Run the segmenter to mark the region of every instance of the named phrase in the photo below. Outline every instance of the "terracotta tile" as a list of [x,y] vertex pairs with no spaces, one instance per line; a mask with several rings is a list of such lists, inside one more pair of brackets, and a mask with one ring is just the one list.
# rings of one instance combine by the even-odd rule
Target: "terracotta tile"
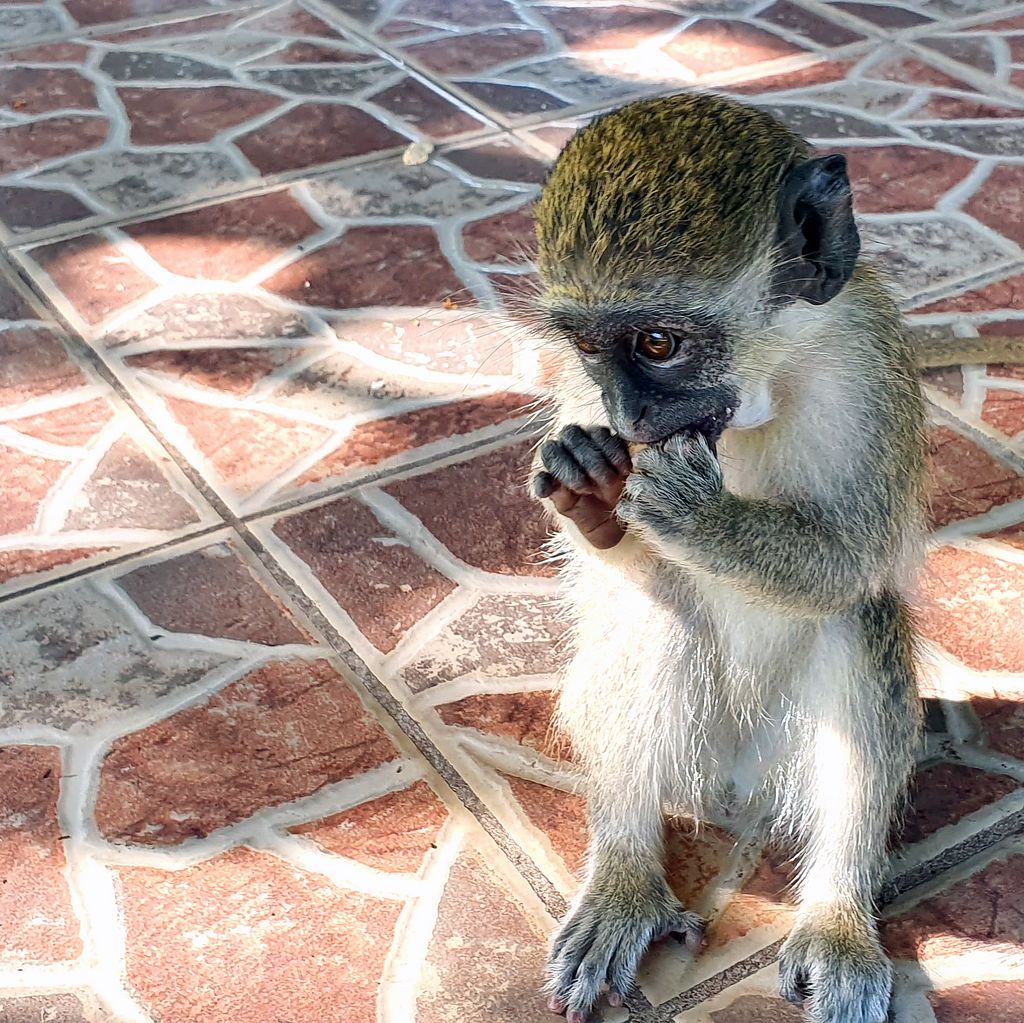
[[670,886],[684,905],[694,905],[701,894],[717,877],[724,868],[735,843],[732,837],[720,829],[708,824],[702,824],[696,830],[693,821],[686,819],[670,819],[665,830],[665,857],[666,873]]
[[61,407],[49,412],[7,421],[6,425],[22,434],[57,445],[73,446],[86,445],[113,417],[113,410],[105,399],[96,400]]
[[710,1013],[710,1019],[715,1023],[804,1023],[806,1016],[800,1007],[789,1003],[778,997],[770,998],[759,995],[743,995],[724,1008]]
[[446,75],[470,75],[492,67],[543,53],[545,49],[544,36],[536,30],[496,28],[488,31],[467,33],[407,46],[406,52],[429,70]]
[[269,291],[308,305],[342,309],[365,306],[388,305],[413,306],[440,302],[449,295],[461,293],[465,288],[442,253],[435,232],[427,226],[402,225],[398,226],[366,226],[351,228],[339,240],[325,245],[273,275],[262,285]]
[[370,101],[425,135],[439,138],[485,128],[485,122],[463,110],[415,79],[407,78],[401,82],[367,97]]
[[805,52],[799,46],[760,28],[740,22],[706,18],[701,18],[686,28],[663,48],[665,53],[696,74],[702,74],[733,69],[765,61],[794,56]]
[[998,560],[977,552],[943,546],[930,554],[922,582],[923,603],[920,612],[920,624],[924,634],[974,669],[1011,672],[1024,672],[1024,632],[1015,626],[1020,617],[1024,588],[1024,566]]
[[159,466],[131,440],[122,437],[110,447],[71,504],[63,527],[69,530],[113,529],[179,529],[199,521],[199,514],[186,498],[173,489]]
[[91,325],[147,294],[156,286],[154,281],[133,265],[129,259],[104,237],[93,234],[31,250],[31,257],[53,281],[82,318]]
[[1006,699],[998,699],[974,697],[971,704],[983,726],[988,746],[993,750],[1019,758],[1024,757],[1024,692],[1009,692],[1004,694]]
[[82,730],[152,704],[164,696],[181,693],[227,662],[226,655],[198,649],[179,649],[159,643],[127,620],[123,610],[83,578],[56,589],[45,590],[0,604],[0,633],[4,638],[4,720],[6,725],[50,726],[56,728]]
[[82,953],[82,943],[65,876],[65,860],[56,813],[61,767],[59,749],[32,745],[0,747],[0,878],[0,917],[5,922],[0,937],[0,965],[17,968],[27,963],[46,963],[74,959]]
[[757,16],[760,21],[765,21],[826,47],[834,47],[846,45],[862,40],[863,35],[787,0],[778,0],[768,8],[758,12]]
[[711,949],[719,949],[762,927],[773,927],[789,922],[795,911],[795,903],[790,890],[796,876],[794,866],[782,851],[768,850],[759,860],[754,869],[709,928],[708,942]]
[[680,14],[664,10],[648,9],[623,4],[607,7],[542,7],[540,11],[545,19],[552,24],[569,49],[585,52],[591,51],[628,49],[641,43],[650,36],[662,34],[681,22]]
[[104,333],[103,344],[108,347],[149,341],[154,348],[184,344],[197,341],[252,341],[271,338],[291,339],[309,336],[309,326],[299,312],[275,307],[262,299],[247,295],[210,293],[181,295],[153,305],[115,330]]
[[274,192],[240,199],[129,226],[124,230],[143,246],[152,258],[173,273],[192,278],[238,281],[321,228],[287,192]]
[[983,982],[966,984],[928,993],[928,999],[935,1013],[936,1023],[1008,1023],[1024,1002],[1024,980],[987,980]]
[[210,462],[217,473],[238,493],[247,494],[267,483],[299,458],[323,443],[330,435],[329,431],[321,427],[295,422],[254,409],[225,408],[169,397],[166,402],[173,415],[187,430],[191,440]]
[[84,62],[89,55],[89,49],[79,43],[66,41],[58,41],[20,49],[6,51],[4,55],[6,60],[12,62],[67,63],[80,64]]
[[756,78],[743,82],[730,84],[722,87],[722,91],[737,95],[758,94],[824,85],[844,79],[856,62],[831,60],[797,70],[769,76]]
[[425,782],[420,781],[408,788],[359,805],[351,809],[308,824],[303,824],[289,829],[290,833],[306,837],[329,852],[350,858],[374,868],[391,872],[417,872],[423,859],[435,845],[435,840],[449,813]]
[[179,9],[194,6],[186,0],[146,0],[142,3],[138,0],[64,0],[64,7],[80,25],[92,25],[129,19],[143,13],[149,16],[174,12]]
[[965,211],[996,231],[1018,244],[1024,243],[1024,218],[1019,214],[1024,205],[1024,167],[1002,165],[995,168],[978,190],[965,205]]
[[568,737],[556,730],[553,720],[556,698],[554,693],[549,691],[529,691],[517,693],[481,693],[437,708],[440,717],[447,725],[475,729],[482,732],[511,739],[515,742],[555,760],[567,759],[572,756]]
[[4,479],[5,498],[0,510],[0,534],[15,533],[33,529],[42,502],[55,486],[67,467],[67,463],[36,456],[0,443],[0,478]]
[[588,837],[585,800],[582,796],[527,780],[508,775],[505,780],[529,819],[547,838],[569,872],[577,879],[582,879],[586,864]]
[[897,917],[883,922],[882,934],[884,945],[894,958],[925,961],[942,956],[956,955],[961,956],[981,952],[1019,968],[1021,961],[1020,947],[1024,937],[1024,856],[1012,856],[1004,860],[998,860],[972,876],[956,883]]
[[917,313],[929,313],[963,311],[968,312],[982,312],[1006,308],[1010,309],[1019,308],[1024,304],[1024,275],[1017,275],[1002,279],[980,288],[966,291],[961,294],[915,309]]
[[0,583],[46,571],[112,550],[108,547],[74,547],[51,550],[39,549],[10,549],[0,552]]
[[487,1019],[488,1023],[550,1023],[550,1016],[540,992],[547,943],[479,855],[467,852],[454,864],[439,906],[433,936],[427,951],[424,975],[428,982],[420,984],[416,1015],[417,1023],[452,1023]]
[[82,115],[65,115],[25,124],[0,127],[0,174],[27,169],[40,162],[96,148],[104,142],[108,133],[108,122],[103,117]]
[[119,577],[118,584],[153,624],[174,633],[192,633],[272,646],[310,642],[310,638],[297,626],[289,612],[264,586],[227,544],[217,544],[174,558],[141,566]]
[[932,431],[930,440],[932,469],[930,505],[930,521],[937,528],[982,514],[997,506],[1024,498],[1024,479],[1013,470],[999,462],[972,442],[946,427],[939,427]]
[[71,358],[61,342],[51,331],[43,327],[20,327],[0,330],[0,406],[14,406],[39,397],[86,384],[85,376]]
[[[273,856],[238,848],[182,871],[163,871],[146,868],[121,868],[118,872],[128,940],[127,980],[144,1008],[163,1023],[237,1023],[241,1020],[314,1019],[321,1023],[346,1023],[374,1018],[378,984],[402,904],[339,888],[325,878],[296,868]],[[225,982],[232,977],[230,996],[225,998]]]
[[77,997],[67,994],[48,994],[50,995],[8,996],[0,996],[0,1018],[7,1023],[89,1023],[84,1013],[83,1005]]
[[126,365],[174,377],[199,387],[237,396],[245,395],[274,371],[305,354],[301,349],[263,347],[243,348],[194,348],[148,352],[125,358]]
[[511,678],[557,672],[565,664],[565,651],[558,645],[566,630],[566,623],[559,617],[554,597],[519,594],[487,594],[479,597],[471,607],[422,648],[417,656],[403,672],[402,679],[413,691],[422,691],[435,685],[471,675],[487,678]]
[[[551,529],[540,503],[531,498],[525,486],[532,443],[528,442],[486,453],[470,460],[394,483],[385,489],[425,524],[433,535],[458,558],[476,568],[503,575],[553,576],[554,569],[541,561],[542,546]],[[480,513],[467,520],[465,508],[478,508]]]
[[856,207],[862,213],[884,213],[932,209],[939,198],[973,170],[975,163],[970,159],[935,150],[909,146],[887,146],[883,147],[848,148],[843,150],[849,161],[849,172],[853,183]]
[[900,840],[906,844],[916,843],[946,825],[954,823],[1020,788],[1020,784],[1008,777],[989,773],[961,764],[939,763],[930,766],[917,774],[912,792],[912,804],[900,834]]
[[[114,32],[107,32],[97,35],[98,39],[105,43],[125,43],[133,45],[166,38],[175,39],[202,31],[213,32],[229,27],[234,19],[229,14],[209,15],[198,14],[195,17],[148,25],[139,25]],[[176,2],[178,0],[155,0],[159,3]]]
[[358,108],[337,104],[327,104],[310,102],[290,110],[263,126],[237,139],[235,144],[262,175],[267,175],[309,167],[404,145],[408,140]]
[[400,539],[378,522],[366,507],[350,500],[340,500],[278,520],[273,530],[312,570],[316,578],[339,603],[371,643],[385,653],[392,650],[407,630],[456,588],[455,583],[428,566]]
[[472,432],[517,416],[529,402],[528,396],[502,393],[423,409],[391,417],[371,420],[356,426],[339,447],[305,471],[295,482],[301,486],[382,462],[415,448],[446,438]]
[[115,741],[103,762],[95,808],[96,822],[102,834],[112,840],[148,845],[171,845],[192,837],[204,837],[219,828],[242,820],[260,809],[311,794],[325,785],[348,778],[395,758],[397,754],[379,724],[369,716],[348,684],[326,661],[276,661],[255,670],[199,704]]
[[23,114],[37,114],[72,108],[83,110],[96,108],[95,87],[90,80],[78,72],[70,69],[56,68],[7,67],[0,70],[0,105]]
[[1024,393],[1016,391],[988,387],[981,412],[982,419],[997,430],[1009,437],[1014,437],[1024,430]]
[[492,264],[510,263],[517,264],[524,262],[535,246],[535,224],[532,204],[528,204],[515,210],[497,214],[471,223],[463,229],[463,244],[466,255],[476,262]]

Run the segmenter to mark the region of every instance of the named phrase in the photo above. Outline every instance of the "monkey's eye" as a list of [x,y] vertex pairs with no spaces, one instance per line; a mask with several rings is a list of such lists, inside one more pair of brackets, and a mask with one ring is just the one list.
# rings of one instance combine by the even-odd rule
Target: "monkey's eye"
[[600,348],[597,344],[580,337],[575,337],[575,344],[579,351],[588,355],[594,355],[599,353]]
[[653,361],[664,361],[670,358],[679,350],[679,336],[669,331],[650,330],[648,331],[637,331],[634,338],[635,351],[647,359]]

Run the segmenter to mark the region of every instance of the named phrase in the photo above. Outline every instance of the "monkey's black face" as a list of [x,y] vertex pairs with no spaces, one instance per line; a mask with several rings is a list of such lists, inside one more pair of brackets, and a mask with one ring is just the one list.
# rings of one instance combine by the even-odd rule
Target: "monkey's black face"
[[679,432],[698,430],[714,441],[720,435],[737,404],[736,390],[726,379],[730,348],[725,332],[716,324],[694,318],[659,319],[636,310],[625,316],[568,318],[559,323],[560,331],[572,339],[587,374],[600,389],[611,428],[627,442],[655,443]]

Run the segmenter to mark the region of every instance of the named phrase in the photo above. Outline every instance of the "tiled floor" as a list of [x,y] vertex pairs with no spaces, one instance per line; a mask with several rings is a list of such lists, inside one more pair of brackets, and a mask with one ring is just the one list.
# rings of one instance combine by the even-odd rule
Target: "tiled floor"
[[[586,840],[569,747],[550,732],[553,681],[562,655],[553,574],[537,553],[547,527],[522,486],[540,374],[538,353],[493,313],[529,286],[529,205],[558,146],[591,113],[624,98],[698,84],[745,96],[851,160],[866,245],[891,271],[914,323],[941,336],[1024,332],[1024,3],[690,0],[0,0],[0,213],[7,250],[0,306],[0,1023],[543,1023],[552,1019],[537,993],[546,939],[575,886]],[[885,941],[898,963],[897,1023],[1023,1023],[1024,978],[1024,369],[977,366],[932,373],[935,538],[922,607],[932,694],[944,698],[948,734],[932,736],[887,897]],[[789,920],[786,858],[679,824],[669,836],[672,883],[692,907],[715,918],[708,950],[692,964],[670,945],[650,956],[628,1016],[644,1023],[796,1023],[800,1013],[774,998],[774,957]],[[402,161],[411,141],[434,146],[428,163]]]

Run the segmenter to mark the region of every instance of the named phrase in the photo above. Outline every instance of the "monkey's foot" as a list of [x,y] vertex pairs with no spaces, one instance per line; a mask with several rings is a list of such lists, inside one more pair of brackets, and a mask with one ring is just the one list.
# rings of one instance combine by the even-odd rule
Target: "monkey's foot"
[[798,925],[784,944],[780,956],[780,993],[789,1002],[804,1003],[809,1019],[815,1023],[885,1023],[888,1017],[892,988],[892,968],[881,947],[874,924],[857,914],[843,914]]
[[684,941],[691,951],[697,951],[703,942],[705,924],[698,916],[685,910],[665,884],[658,879],[644,892],[585,891],[555,939],[547,967],[549,1006],[553,1011],[567,1014],[567,1023],[585,1023],[604,985],[608,985],[608,1001],[614,1006],[621,1006],[633,983],[640,960],[653,941],[671,935]]

